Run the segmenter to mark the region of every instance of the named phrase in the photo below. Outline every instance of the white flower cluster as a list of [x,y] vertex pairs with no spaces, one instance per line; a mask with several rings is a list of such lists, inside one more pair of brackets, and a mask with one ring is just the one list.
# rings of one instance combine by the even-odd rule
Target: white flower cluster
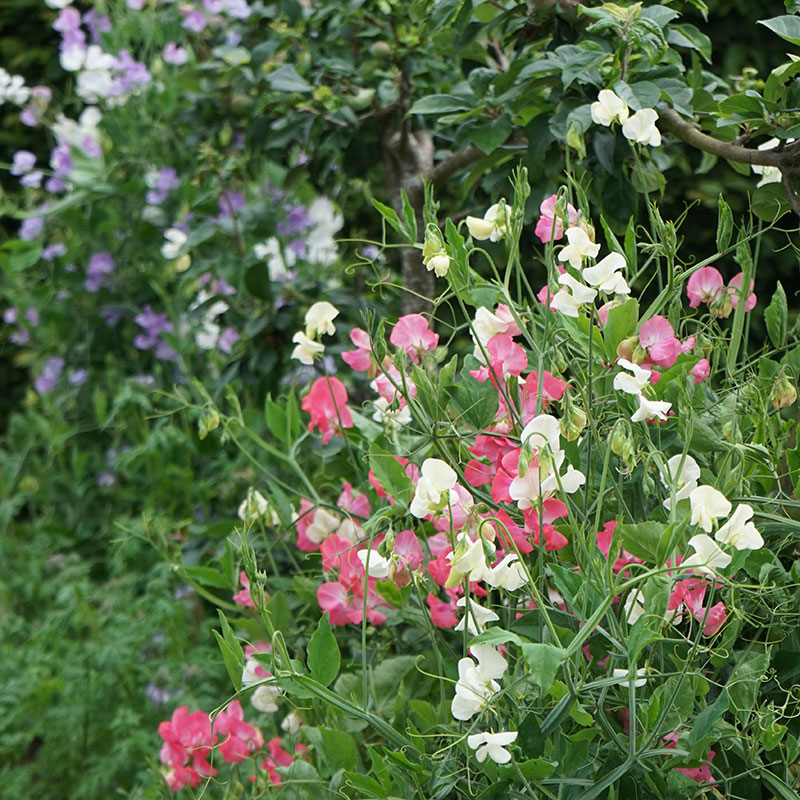
[[615,122],[622,124],[622,134],[631,141],[655,147],[661,145],[661,134],[655,124],[658,119],[658,113],[653,109],[648,108],[639,110],[631,116],[627,103],[612,90],[604,89],[599,92],[598,100],[591,104],[591,112],[592,120],[597,124],[608,127]]
[[632,422],[655,420],[665,421],[672,405],[665,401],[652,400],[644,394],[645,388],[649,387],[652,371],[643,368],[621,357],[617,363],[625,369],[630,371],[632,375],[621,372],[615,376],[613,386],[618,391],[637,396],[639,403],[639,407],[630,418]]
[[301,331],[296,332],[292,340],[296,345],[292,352],[291,357],[308,366],[312,365],[316,355],[324,353],[324,345],[314,340],[318,336],[335,334],[335,326],[333,321],[339,314],[339,310],[326,300],[313,304],[305,315],[305,332]]
[[440,459],[428,458],[422,464],[421,473],[410,508],[411,514],[419,518],[423,519],[432,514],[437,514],[447,509],[448,505],[455,505],[458,501],[458,496],[455,491],[457,476],[454,470],[446,463]]
[[459,678],[455,688],[455,695],[451,704],[451,713],[455,719],[466,721],[482,710],[500,689],[497,680],[502,678],[508,666],[504,657],[492,645],[478,644],[470,648],[474,657],[465,657],[459,660],[458,665]]
[[30,96],[31,90],[25,85],[23,76],[17,75],[11,75],[4,69],[0,67],[0,105],[7,101],[16,105],[22,105],[27,102]]

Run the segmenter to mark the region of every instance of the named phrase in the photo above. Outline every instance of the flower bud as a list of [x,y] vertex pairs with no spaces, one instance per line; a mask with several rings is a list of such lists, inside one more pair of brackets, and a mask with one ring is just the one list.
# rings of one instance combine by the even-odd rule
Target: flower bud
[[220,421],[220,416],[216,408],[212,406],[209,408],[204,408],[201,414],[198,425],[200,440],[205,439],[210,432],[218,428]]
[[634,363],[633,358],[634,348],[638,346],[638,337],[635,336],[622,340],[617,347],[617,355],[618,357]]
[[796,402],[798,394],[795,386],[786,374],[782,373],[778,381],[772,391],[770,398],[775,409],[778,410],[792,405]]
[[585,411],[574,403],[570,398],[569,393],[565,393],[564,398],[564,415],[560,421],[560,425],[561,435],[568,441],[575,441],[583,430],[587,423],[587,416]]

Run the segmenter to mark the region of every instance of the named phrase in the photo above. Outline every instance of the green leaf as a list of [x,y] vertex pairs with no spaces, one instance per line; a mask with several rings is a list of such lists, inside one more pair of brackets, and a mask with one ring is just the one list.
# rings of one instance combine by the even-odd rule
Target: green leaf
[[325,687],[329,686],[336,677],[339,671],[341,660],[340,651],[330,624],[329,613],[325,612],[310,640],[307,649],[307,664],[313,678]]
[[409,231],[407,231],[396,212],[390,207],[372,198],[371,203],[387,223],[406,240],[412,241]]
[[622,524],[619,529],[623,548],[633,555],[650,563],[657,563],[659,545],[664,529],[663,523],[650,521],[636,524]]
[[271,283],[267,266],[261,262],[253,265],[246,270],[244,282],[247,289],[254,297],[265,300],[270,300],[272,297],[272,292]]
[[270,394],[267,394],[265,401],[265,418],[268,427],[273,436],[281,441],[286,441],[287,433],[287,422],[286,413],[281,405],[273,401]]
[[267,81],[271,88],[277,91],[288,92],[299,92],[303,93],[312,91],[314,87],[298,74],[294,66],[288,64],[284,64],[272,72],[267,77]]
[[670,27],[667,32],[667,41],[671,44],[676,46],[689,48],[698,51],[704,60],[710,64],[712,48],[711,40],[707,35],[702,33],[698,28],[690,24],[675,24]]
[[405,223],[405,228],[408,232],[409,241],[417,241],[417,231],[416,212],[411,204],[405,189],[401,189],[401,195],[403,215]]
[[223,589],[231,589],[230,584],[226,578],[217,570],[210,567],[198,566],[192,567],[184,567],[183,571],[187,577],[191,580],[199,583],[205,585]]
[[776,17],[758,21],[758,24],[763,25],[776,34],[785,40],[790,42],[796,46],[800,46],[800,17],[793,15],[783,15]]
[[786,85],[800,73],[800,61],[790,61],[779,66],[772,70],[764,86],[764,97],[767,102],[782,103],[786,92]]
[[241,682],[244,663],[244,653],[240,644],[222,611],[218,609],[219,618],[223,632],[221,636],[215,629],[213,632],[222,653],[226,668],[236,691],[241,690]]
[[750,206],[754,214],[761,219],[768,222],[778,219],[788,213],[791,209],[784,187],[779,183],[770,183],[754,189]]
[[470,646],[483,643],[492,645],[505,644],[509,642],[519,645],[523,645],[523,640],[515,633],[499,628],[494,627],[485,631],[470,641]]
[[758,654],[746,653],[739,653],[739,662],[734,669],[726,685],[727,692],[730,698],[730,707],[732,712],[741,724],[745,723],[754,707],[759,686],[769,666],[769,655],[765,653]]
[[[693,751],[698,744],[705,751],[705,745],[703,741],[707,736],[711,735],[714,724],[720,720],[729,707],[729,698],[727,692],[724,688],[715,701],[709,705],[694,719],[689,735],[689,749]],[[697,753],[691,752],[689,758],[701,757],[705,753]]]
[[384,450],[374,443],[370,448],[369,459],[369,464],[379,482],[387,493],[402,504],[407,505],[411,489],[411,483],[403,467],[396,459],[394,455]]
[[512,125],[508,116],[504,115],[495,119],[477,123],[469,129],[469,140],[488,155],[505,143],[512,131]]
[[356,768],[357,762],[357,752],[355,739],[343,730],[320,727],[324,751],[326,758],[325,763],[334,770],[343,769],[352,770]]
[[277,591],[272,594],[267,605],[267,610],[269,613],[272,624],[275,630],[279,630],[285,634],[289,631],[290,612],[287,599],[285,593],[281,591]]
[[766,309],[764,314],[767,330],[770,338],[773,344],[776,348],[781,348],[785,343],[787,332],[788,304],[785,292],[780,281],[777,281],[776,288],[769,305]]
[[548,691],[554,680],[556,673],[566,657],[566,653],[564,649],[547,644],[533,643],[523,643],[521,647],[523,656],[530,671],[530,676],[535,684],[539,686],[543,695]]
[[460,111],[469,110],[474,107],[463,98],[452,95],[440,94],[435,94],[422,98],[413,104],[408,113],[411,114],[442,114]]
[[609,309],[606,323],[603,327],[603,335],[606,355],[610,362],[617,358],[617,348],[622,341],[634,334],[638,323],[639,313],[638,301],[633,298],[628,298],[622,304]]

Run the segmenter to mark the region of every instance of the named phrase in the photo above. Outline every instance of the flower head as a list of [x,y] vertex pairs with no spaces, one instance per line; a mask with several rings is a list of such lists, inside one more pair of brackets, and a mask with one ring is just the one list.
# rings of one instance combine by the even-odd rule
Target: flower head
[[611,90],[604,89],[599,92],[597,101],[593,102],[590,107],[591,116],[593,121],[597,124],[608,127],[615,121],[625,123],[629,116],[629,110],[626,102]]

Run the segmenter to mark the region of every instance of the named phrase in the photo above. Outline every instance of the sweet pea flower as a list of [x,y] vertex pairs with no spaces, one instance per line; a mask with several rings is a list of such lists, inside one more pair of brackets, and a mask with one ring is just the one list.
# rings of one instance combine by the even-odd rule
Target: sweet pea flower
[[323,436],[322,443],[327,444],[335,433],[342,434],[342,428],[351,428],[354,424],[351,412],[346,404],[348,399],[347,391],[343,383],[335,377],[321,377],[314,381],[308,394],[303,398],[301,406],[303,410],[309,412],[312,420],[308,423],[308,429],[312,432],[316,426]]
[[712,529],[714,520],[728,516],[731,511],[732,505],[723,494],[713,487],[705,485],[701,485],[694,489],[689,495],[691,506],[691,525],[698,525],[708,534]]
[[187,234],[178,228],[168,228],[164,233],[165,243],[161,248],[160,253],[166,258],[172,260],[177,259],[188,238]]
[[[480,605],[471,599],[469,603],[469,608],[460,621],[454,629],[456,632],[464,630],[465,626],[469,632],[476,636],[482,633],[487,623],[498,621],[499,617],[495,612]],[[456,604],[458,608],[465,608],[467,601],[467,597],[461,597]]]
[[689,306],[694,309],[702,303],[712,303],[723,290],[724,284],[722,276],[718,270],[710,265],[698,270],[689,277],[686,288],[687,295],[690,301]]
[[486,645],[477,645],[470,649],[474,657],[478,659],[478,664],[470,657],[464,657],[458,661],[458,670],[459,678],[456,684],[454,697],[451,704],[451,713],[455,719],[465,721],[481,711],[501,688],[496,679],[501,678],[508,666],[505,660],[493,647]]
[[711,366],[707,358],[703,358],[698,361],[690,371],[694,381],[695,385],[702,383],[710,377]]
[[350,332],[349,336],[356,349],[351,351],[346,351],[341,354],[344,361],[353,369],[357,371],[368,371],[372,365],[372,355],[370,345],[370,338],[368,333],[362,329],[358,328],[353,328]]
[[496,588],[502,588],[508,591],[515,591],[524,585],[528,582],[528,578],[522,566],[516,553],[509,553],[494,567],[489,572],[485,577],[485,582]]
[[562,262],[568,262],[574,269],[580,269],[584,258],[595,258],[599,252],[601,246],[592,242],[587,233],[582,227],[571,227],[566,230],[566,236],[569,244],[561,249],[558,255],[558,260]]
[[566,316],[577,318],[583,305],[594,301],[597,294],[596,290],[587,287],[567,273],[559,276],[558,282],[563,287],[551,298],[550,307]]
[[323,344],[313,341],[306,336],[302,331],[298,331],[293,335],[292,342],[296,345],[291,354],[291,358],[298,360],[301,364],[308,366],[312,365],[316,355],[323,353],[325,348]]
[[695,553],[684,560],[681,565],[682,569],[691,567],[702,573],[713,577],[715,570],[727,567],[733,558],[721,550],[711,537],[706,534],[697,534],[689,540],[688,545],[694,549]]
[[658,119],[658,113],[653,109],[642,109],[627,119],[622,128],[623,135],[628,139],[635,142],[656,147],[661,144],[661,134],[655,124]]
[[[689,455],[678,454],[670,458],[666,463],[666,470],[660,474],[660,479],[664,487],[669,490],[674,484],[675,494],[675,500],[679,502],[688,498],[697,487],[697,481],[700,477],[701,471],[695,460]],[[664,501],[665,508],[671,509],[671,496]]]
[[318,335],[331,335],[335,334],[335,328],[333,321],[339,314],[339,310],[335,308],[332,304],[326,301],[314,303],[305,314],[306,336],[311,339],[315,338]]
[[[618,683],[625,686],[629,685],[632,677],[630,671],[626,669],[613,669],[612,673],[613,677],[619,679]],[[636,670],[635,675],[636,676],[633,680],[633,685],[635,688],[639,688],[645,685],[647,681],[646,677],[641,677],[646,675],[646,668],[641,668]]]
[[[782,179],[782,174],[777,167],[771,166],[751,165],[752,172],[762,176],[757,185],[757,188],[770,183],[779,183]],[[759,145],[757,149],[763,151],[774,149],[783,141],[774,137]],[[786,144],[796,141],[792,138],[784,140]]]
[[608,127],[614,122],[624,123],[628,120],[629,114],[627,103],[614,92],[608,89],[604,89],[599,92],[597,101],[593,102],[590,107],[591,118],[597,124]]
[[415,489],[415,495],[410,507],[411,514],[419,518],[425,518],[431,514],[435,514],[441,511],[443,507],[457,503],[458,497],[454,490],[457,483],[457,474],[447,463],[439,459],[429,458],[423,462],[421,469],[421,475]]
[[731,545],[738,550],[749,549],[753,550],[760,549],[764,544],[763,538],[750,520],[754,513],[752,507],[746,504],[739,504],[728,521],[721,526],[716,533],[714,538],[721,543]]
[[248,491],[246,496],[239,506],[237,512],[237,516],[244,522],[248,524],[254,524],[260,520],[270,525],[275,526],[280,524],[280,520],[276,513],[264,496],[257,490],[251,487]]
[[582,276],[587,284],[607,294],[614,294],[625,295],[630,294],[630,290],[623,275],[618,271],[626,268],[626,261],[620,253],[612,252],[593,267],[587,267],[582,270]]
[[[555,193],[540,203],[540,217],[535,229],[535,234],[545,245],[551,241],[557,241],[564,237],[564,226],[561,218],[556,216],[555,211],[556,203],[558,198]],[[571,204],[567,203],[568,226],[576,226],[578,221],[578,212]]]
[[639,407],[630,418],[632,422],[655,420],[665,422],[672,405],[665,401],[657,401],[651,400],[640,394],[638,397],[639,403]]
[[[728,290],[731,296],[731,303],[734,309],[737,307],[739,300],[739,294],[743,277],[743,273],[740,272],[729,281],[728,286]],[[753,292],[754,280],[750,280],[750,292],[747,296],[745,302],[745,311],[751,311],[755,306],[757,302],[756,296]]]
[[650,385],[651,371],[643,368],[625,359],[619,358],[617,364],[623,368],[632,372],[632,376],[622,372],[617,374],[614,379],[613,386],[614,389],[629,394],[636,395],[640,395],[646,386]]
[[507,764],[512,758],[511,753],[505,749],[506,745],[512,744],[517,738],[518,731],[511,732],[489,733],[488,732],[469,735],[467,739],[468,746],[476,752],[476,757],[479,762],[483,762],[487,756],[499,764]]
[[415,364],[419,363],[419,354],[425,350],[433,350],[438,346],[439,335],[430,330],[428,321],[422,314],[409,314],[399,318],[390,335],[390,342],[397,347],[404,348],[409,357]]
[[673,366],[678,357],[682,352],[681,342],[675,337],[674,330],[668,320],[662,316],[656,314],[642,325],[639,332],[639,343],[642,348],[647,351],[647,357],[652,363],[665,368]]
[[370,578],[374,578],[379,580],[383,580],[389,577],[391,566],[391,560],[384,557],[375,550],[361,550],[356,554],[362,565]]
[[489,239],[493,242],[497,242],[507,234],[510,226],[510,209],[502,199],[500,202],[492,205],[486,212],[482,219],[470,216],[466,217],[466,223],[472,238],[479,240]]

